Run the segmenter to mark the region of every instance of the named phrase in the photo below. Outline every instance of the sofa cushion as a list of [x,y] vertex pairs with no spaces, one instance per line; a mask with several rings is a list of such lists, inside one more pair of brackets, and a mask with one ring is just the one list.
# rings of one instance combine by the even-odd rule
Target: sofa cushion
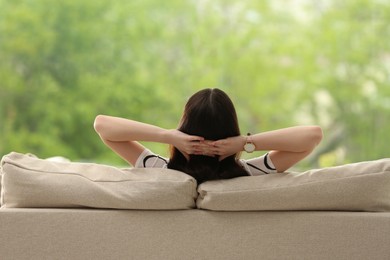
[[1,162],[2,168],[2,179],[1,202],[2,208],[55,207],[83,207],[129,209],[187,209],[195,207],[196,191],[196,181],[190,176],[178,171],[167,169],[143,169],[135,168],[121,169],[105,165],[89,163],[59,162],[40,159],[33,156],[16,153],[12,153],[3,157]]
[[382,159],[382,160],[362,162],[320,169],[311,170],[301,173],[280,173],[267,175],[244,177],[226,180],[210,181],[201,184],[198,188],[199,195],[197,201],[197,207],[210,210],[229,211],[274,210],[335,210],[358,211],[390,211],[390,159]]

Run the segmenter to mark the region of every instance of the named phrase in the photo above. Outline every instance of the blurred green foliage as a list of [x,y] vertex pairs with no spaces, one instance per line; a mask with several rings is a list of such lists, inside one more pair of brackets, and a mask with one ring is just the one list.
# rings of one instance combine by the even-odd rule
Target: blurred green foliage
[[[285,1],[173,0],[162,1],[152,0],[114,1],[102,0],[66,1],[36,0],[0,0],[0,154],[16,151],[34,153],[41,157],[60,155],[76,160],[84,160],[118,164],[124,163],[101,143],[92,126],[96,114],[106,114],[130,118],[169,128],[176,127],[187,98],[197,90],[207,87],[218,87],[226,91],[236,104],[242,132],[259,132],[300,124],[318,124],[323,127],[325,136],[323,143],[306,162],[306,166],[327,166],[349,162],[389,157],[390,75],[390,4],[383,0],[310,1],[306,0]],[[146,144],[151,149],[166,156],[167,148],[160,144]]]

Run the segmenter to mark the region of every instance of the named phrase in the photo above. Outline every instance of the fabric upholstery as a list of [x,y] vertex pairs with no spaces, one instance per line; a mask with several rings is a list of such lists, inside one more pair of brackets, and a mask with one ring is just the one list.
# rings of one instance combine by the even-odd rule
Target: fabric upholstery
[[390,159],[363,162],[307,171],[302,173],[282,173],[259,176],[242,177],[228,180],[208,181],[198,187],[199,197],[196,191],[196,182],[192,177],[180,172],[168,169],[139,169],[135,168],[121,169],[109,166],[89,163],[61,162],[39,159],[34,156],[16,153],[12,153],[3,157],[2,162],[1,204],[3,208],[22,207],[79,207],[133,209],[187,209],[195,207],[194,201],[197,197],[197,208],[222,211],[307,210],[377,211],[390,211]]
[[0,209],[0,251],[2,260],[80,259],[118,259],[147,260],[162,259],[210,259],[217,260],[256,259],[300,260],[304,259],[327,260],[333,259],[374,260],[388,259],[390,255],[390,213],[354,212],[310,212],[306,211],[294,212],[219,212],[203,210],[151,211],[127,210],[73,209]]
[[197,207],[202,209],[226,211],[271,210],[333,210],[366,211],[390,211],[390,159],[379,160],[356,163],[320,169],[315,169],[300,173],[281,173],[251,177],[243,177],[227,180],[210,181],[201,184],[198,188],[199,195],[197,201]]
[[2,183],[1,202],[2,208],[45,207],[83,207],[129,209],[187,209],[195,207],[196,191],[196,181],[192,177],[181,172],[168,169],[121,169],[105,165],[89,163],[58,162],[40,159],[35,157],[18,153],[12,153],[3,157],[2,162]]

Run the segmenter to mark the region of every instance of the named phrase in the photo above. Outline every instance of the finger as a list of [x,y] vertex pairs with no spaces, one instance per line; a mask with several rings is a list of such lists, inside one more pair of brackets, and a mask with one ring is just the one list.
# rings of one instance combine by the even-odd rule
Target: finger
[[219,161],[221,161],[225,159],[226,158],[228,157],[226,156],[220,156],[219,159]]
[[219,142],[220,141],[214,141],[210,143],[212,146],[217,146]]
[[217,150],[212,152],[214,153],[214,154],[219,156],[223,154],[221,151]]
[[197,155],[212,156],[213,154],[208,152],[200,151],[195,151],[191,154]]
[[213,145],[215,141],[209,140],[204,140],[202,143],[209,146],[213,146]]
[[190,136],[189,140],[192,142],[199,142],[204,140],[204,137],[196,136]]
[[200,153],[209,153],[211,151],[208,147],[200,146],[202,145],[198,145],[194,147],[193,146],[192,151]]
[[222,140],[218,140],[213,143],[214,146],[221,146],[226,145],[227,141],[224,139],[220,139]]
[[209,150],[213,148],[213,146],[209,144],[202,142],[201,142],[197,144],[197,147],[203,149],[205,149]]
[[194,153],[199,154],[206,155],[210,156],[215,154],[215,149],[212,149],[212,146],[207,145],[203,144],[199,144],[201,145],[198,145],[193,149]]

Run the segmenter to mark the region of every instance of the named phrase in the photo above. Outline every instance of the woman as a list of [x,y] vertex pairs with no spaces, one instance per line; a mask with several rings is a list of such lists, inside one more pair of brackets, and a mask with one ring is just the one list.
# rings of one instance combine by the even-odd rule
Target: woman
[[[311,153],[322,139],[322,129],[317,126],[299,126],[249,135],[245,136],[240,134],[236,112],[233,104],[229,97],[221,90],[215,88],[201,90],[193,95],[186,104],[178,129],[164,129],[157,126],[122,118],[100,115],[95,118],[94,127],[104,143],[125,160],[135,167],[165,167],[182,171],[192,176],[200,183],[208,180],[225,179],[242,176],[266,174],[285,171]],[[171,145],[171,154],[169,160],[156,155],[142,145],[137,141],[144,141],[164,143]],[[239,155],[244,150],[248,152],[257,151],[270,151],[262,156],[247,160],[239,159]]]

